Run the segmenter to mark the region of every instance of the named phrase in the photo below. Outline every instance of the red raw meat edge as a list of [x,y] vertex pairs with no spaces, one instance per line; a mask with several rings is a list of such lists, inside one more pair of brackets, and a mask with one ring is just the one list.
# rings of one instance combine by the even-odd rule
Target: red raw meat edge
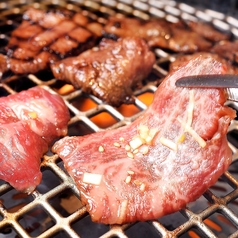
[[82,201],[90,214],[93,221],[108,224],[120,224],[130,222],[152,220],[179,210],[183,208],[190,202],[194,201],[202,195],[209,187],[213,185],[228,167],[232,159],[232,154],[227,142],[226,133],[231,120],[235,117],[235,110],[223,105],[227,98],[223,89],[198,89],[176,88],[175,81],[185,75],[216,74],[226,74],[227,66],[208,56],[201,56],[192,59],[176,71],[170,73],[163,81],[155,93],[153,102],[143,115],[129,125],[116,129],[95,133],[80,137],[65,137],[54,144],[53,149],[63,161],[66,169],[74,180],[80,192]]
[[28,193],[32,192],[36,186],[40,184],[42,177],[40,169],[41,158],[48,150],[48,146],[52,144],[54,140],[67,134],[67,125],[70,118],[68,109],[61,97],[55,94],[53,94],[40,87],[34,87],[6,97],[0,97],[0,178],[8,182],[17,190]]

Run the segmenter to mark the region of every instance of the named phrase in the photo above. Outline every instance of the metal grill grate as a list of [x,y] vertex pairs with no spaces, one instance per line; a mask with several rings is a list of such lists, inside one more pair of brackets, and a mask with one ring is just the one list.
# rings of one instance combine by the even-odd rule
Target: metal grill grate
[[[195,202],[188,205],[186,209],[154,221],[142,222],[120,226],[109,226],[93,223],[80,201],[78,191],[64,169],[62,161],[56,156],[49,152],[42,160],[43,181],[32,195],[21,194],[13,189],[4,181],[0,181],[0,237],[75,237],[121,237],[150,237],[154,238],[161,237],[167,238],[171,237],[194,238],[201,237],[218,238],[227,237],[238,237],[238,160],[238,123],[235,119],[229,128],[228,137],[233,153],[233,163],[217,183]],[[23,76],[9,75],[0,83],[0,95],[3,96],[29,88],[36,85],[44,86],[47,90],[60,94],[65,101],[71,113],[71,119],[69,123],[69,135],[82,135],[106,129],[119,127],[130,123],[144,111],[151,102],[155,91],[161,79],[167,74],[168,64],[175,59],[177,55],[155,48],[157,59],[151,78],[147,79],[143,88],[134,92],[135,105],[123,105],[119,108],[115,108],[103,103],[96,97],[84,94],[81,90],[69,90],[61,93],[65,87],[64,83],[56,81],[50,72],[45,72],[34,75]],[[35,7],[44,9],[60,7],[81,11],[91,17],[103,23],[108,15],[121,14],[131,15],[145,19],[152,17],[163,17],[170,21],[176,21],[180,18],[199,20],[210,22],[216,27],[223,30],[232,32],[236,39],[238,36],[237,19],[231,15],[226,15],[212,10],[195,8],[187,4],[170,1],[154,0],[146,1],[132,0],[106,1],[102,0],[92,1],[87,0],[73,1],[64,1],[56,0],[39,2],[23,0],[15,1],[0,2],[0,51],[6,46],[12,30],[20,24],[22,13],[31,5]],[[227,102],[230,106],[238,110],[238,104]]]

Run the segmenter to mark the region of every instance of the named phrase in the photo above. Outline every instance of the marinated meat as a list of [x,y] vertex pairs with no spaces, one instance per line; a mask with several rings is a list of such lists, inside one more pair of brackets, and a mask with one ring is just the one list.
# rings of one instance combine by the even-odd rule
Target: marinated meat
[[144,80],[150,72],[155,61],[155,56],[149,49],[145,41],[138,37],[126,37],[115,41],[108,39],[103,39],[100,43],[98,48],[91,49],[84,52],[78,56],[65,59],[58,61],[51,65],[51,69],[55,77],[55,78],[69,82],[76,88],[81,88],[84,92],[91,93],[100,98],[111,105],[118,106],[123,103],[129,103],[133,102],[132,97],[132,89]]
[[215,53],[228,60],[231,62],[236,63],[238,63],[238,41],[234,41],[234,42],[223,40],[225,41],[221,41],[214,45],[214,46],[211,50],[211,52]]
[[147,21],[143,21],[133,18],[123,18],[111,17],[106,25],[103,30],[105,35],[111,37],[115,37],[136,36],[141,37],[146,40],[150,47],[159,47],[171,50],[177,52],[189,53],[199,51],[204,51],[210,49],[213,44],[207,40],[201,35],[196,32],[189,29],[182,24],[178,23],[171,23],[166,21],[162,19],[151,20]]
[[191,53],[199,51],[208,51],[212,47],[212,43],[208,41],[200,35],[195,32],[186,29],[173,27],[173,33],[172,37],[168,40],[168,45],[166,48],[176,52],[187,53]]
[[27,40],[42,32],[43,30],[43,29],[40,25],[34,24],[33,24],[29,21],[22,21],[22,23],[16,29],[12,31],[11,36],[17,38],[15,39],[19,38],[22,39]]
[[5,97],[0,97],[0,131],[1,135],[0,142],[0,178],[10,183],[15,188],[20,191],[29,193],[33,191],[37,185],[41,182],[40,162],[43,155],[48,150],[48,146],[56,139],[67,134],[67,124],[69,120],[69,112],[63,100],[57,94],[52,94],[40,87],[35,87],[25,91]]
[[89,135],[66,137],[56,142],[53,147],[53,151],[63,160],[66,169],[74,180],[80,192],[82,201],[90,214],[93,221],[108,224],[120,224],[130,222],[156,219],[162,216],[182,209],[190,202],[195,200],[203,194],[210,186],[214,184],[221,175],[228,167],[231,162],[232,154],[227,142],[226,133],[230,122],[235,116],[235,111],[224,105],[226,98],[225,92],[221,89],[198,89],[176,88],[175,81],[183,76],[205,74],[219,74],[226,73],[226,67],[215,59],[209,56],[199,56],[192,59],[178,70],[168,75],[158,88],[154,96],[154,101],[144,114],[129,125],[117,129],[94,133]]
[[5,71],[6,72],[8,70],[7,57],[2,54],[0,54],[0,79],[1,79]]
[[145,39],[150,46],[155,46],[166,47],[168,39],[171,37],[172,33],[170,26],[170,23],[163,19],[160,19],[152,21],[144,21],[134,18],[126,18],[110,17],[108,21],[108,22],[103,29],[104,35],[108,36],[112,38],[119,37],[126,37],[137,36],[142,38]]
[[213,42],[219,42],[217,41],[227,40],[231,37],[230,34],[223,32],[219,31],[212,26],[211,24],[204,22],[198,22],[190,21],[186,21],[186,23],[189,27],[191,29],[195,32],[207,39]]
[[56,26],[50,30],[45,31],[37,35],[29,40],[29,44],[28,45],[30,50],[34,50],[35,49],[39,51],[40,50],[47,46],[51,43],[57,40],[58,38],[67,34],[71,31],[77,27],[76,23],[70,20],[66,20],[64,21],[63,21]]
[[[91,26],[94,22],[80,13],[74,13],[70,11],[47,11],[31,8],[23,14],[23,20],[19,27],[13,31],[7,46],[5,47],[6,61],[7,67],[1,67],[0,75],[2,75],[5,71],[10,70],[14,73],[18,74],[29,73],[35,73],[41,70],[48,69],[50,63],[70,56],[74,56],[96,45],[101,36],[97,30]],[[97,22],[98,29],[103,29],[99,25]]]
[[51,28],[58,25],[61,22],[67,18],[71,18],[73,14],[72,12],[66,10],[62,11],[58,10],[54,11],[45,11],[40,9],[30,8],[24,13],[23,18],[23,19],[33,23],[37,23],[39,25],[44,28]]
[[11,58],[8,59],[8,69],[12,70],[11,71],[16,73],[19,74],[36,73],[49,67],[50,63],[53,62],[59,59],[54,55],[53,55],[48,52],[42,51],[44,52],[41,52],[31,60],[23,60],[19,59]]

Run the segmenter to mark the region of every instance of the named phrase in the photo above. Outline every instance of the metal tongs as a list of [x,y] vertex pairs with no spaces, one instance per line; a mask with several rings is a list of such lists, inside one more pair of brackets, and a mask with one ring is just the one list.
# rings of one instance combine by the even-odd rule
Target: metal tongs
[[226,74],[228,75],[203,75],[189,76],[183,77],[177,80],[175,84],[175,85],[179,87],[198,88],[224,88],[227,94],[228,100],[238,102],[238,75],[230,75]]

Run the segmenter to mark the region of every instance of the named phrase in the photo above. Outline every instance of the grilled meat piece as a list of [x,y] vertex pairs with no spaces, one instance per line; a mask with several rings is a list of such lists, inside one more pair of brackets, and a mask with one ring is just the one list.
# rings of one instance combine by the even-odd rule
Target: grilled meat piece
[[23,20],[29,21],[30,22],[35,23],[44,28],[51,28],[58,25],[59,23],[68,18],[70,18],[73,16],[73,12],[68,11],[66,10],[62,11],[58,10],[54,11],[45,11],[40,9],[30,8],[24,13],[23,18]]
[[[98,41],[101,36],[99,31],[103,28],[97,23],[95,27],[91,27],[94,22],[80,13],[75,13],[68,11],[63,12],[57,11],[46,11],[30,8],[23,16],[23,20],[19,27],[13,31],[7,46],[5,48],[6,54],[8,57],[6,60],[7,67],[1,67],[0,75],[2,75],[5,71],[10,70],[14,73],[18,74],[27,73],[35,73],[40,70],[49,69],[49,64],[54,61],[60,60],[69,56],[73,56],[77,55],[83,51],[93,47]],[[92,30],[87,29],[88,25]]]
[[18,38],[26,40],[28,40],[38,34],[42,32],[43,30],[43,29],[40,25],[36,24],[32,24],[32,22],[28,21],[22,21],[22,22],[16,29],[12,31],[11,36],[12,37]]
[[129,125],[116,129],[99,132],[84,136],[65,137],[54,144],[53,149],[63,160],[66,169],[74,180],[80,192],[82,201],[90,214],[93,221],[109,224],[122,223],[155,219],[183,208],[190,202],[195,200],[203,194],[210,186],[214,184],[221,175],[228,167],[231,162],[232,154],[227,141],[226,134],[230,122],[235,116],[235,111],[225,105],[226,96],[223,89],[198,89],[176,88],[175,81],[183,76],[205,74],[219,74],[226,73],[226,67],[218,61],[210,56],[199,56],[193,58],[178,70],[168,75],[158,88],[154,96],[154,101],[145,113]]
[[238,41],[233,41],[233,42],[225,40],[223,41],[221,41],[214,45],[214,46],[211,50],[211,52],[215,53],[228,60],[232,63],[238,63]]
[[67,108],[62,99],[57,94],[52,94],[40,87],[35,87],[25,91],[5,97],[0,97],[0,130],[1,134],[0,143],[0,178],[8,182],[16,189],[20,191],[29,193],[33,191],[37,185],[41,182],[40,162],[43,155],[48,150],[48,146],[57,138],[67,134],[67,124],[69,120],[69,113]]
[[[108,36],[112,38],[123,37],[137,36],[142,38],[145,39],[150,46],[155,46],[166,47],[167,45],[167,41],[171,36],[172,34],[170,26],[170,23],[163,19],[161,19],[150,21],[144,21],[134,18],[126,18],[110,17],[107,23],[103,29],[104,35]],[[155,40],[156,38],[156,43],[154,42]]]
[[0,55],[0,79],[1,79],[4,73],[4,72],[8,71],[7,57],[1,54]]
[[202,22],[186,21],[187,26],[195,32],[202,36],[210,41],[215,42],[221,41],[224,40],[228,40],[231,36],[230,34],[223,32],[219,31],[212,26],[212,25],[208,23]]
[[176,52],[187,53],[191,53],[199,51],[209,51],[212,46],[212,43],[208,41],[200,35],[195,32],[185,29],[181,28],[173,27],[172,32],[173,30],[173,35],[169,38],[167,47],[164,48],[166,48]]
[[50,63],[55,61],[59,59],[54,55],[53,55],[48,52],[43,52],[45,51],[41,52],[32,59],[30,60],[23,60],[19,59],[11,58],[8,59],[8,69],[9,69],[13,72],[19,74],[36,73],[47,68],[48,68]]
[[201,35],[196,32],[189,29],[182,24],[170,23],[163,19],[159,19],[146,21],[142,21],[138,19],[132,18],[126,18],[110,17],[108,21],[103,30],[105,36],[114,37],[137,36],[141,37],[146,40],[150,47],[159,47],[171,50],[177,52],[189,53],[198,51],[202,51],[207,50],[211,48],[212,44]]
[[123,103],[132,103],[132,89],[136,87],[144,79],[145,79],[150,72],[155,61],[155,56],[149,49],[147,45],[143,39],[136,37],[128,37],[126,38],[122,38],[117,41],[115,41],[108,39],[103,39],[100,43],[98,48],[91,49],[84,52],[78,56],[65,59],[50,65],[55,78],[72,83],[75,88],[81,88],[84,92],[91,93],[100,98],[111,105],[118,106]]

